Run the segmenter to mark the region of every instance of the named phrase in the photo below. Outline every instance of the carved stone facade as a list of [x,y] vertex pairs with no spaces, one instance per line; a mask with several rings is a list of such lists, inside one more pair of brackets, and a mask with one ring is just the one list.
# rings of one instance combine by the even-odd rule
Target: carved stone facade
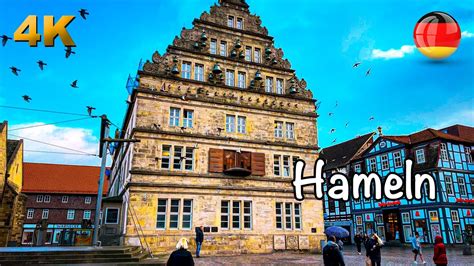
[[139,143],[117,145],[111,170],[108,197],[123,198],[120,215],[125,245],[138,245],[148,243],[154,253],[170,253],[180,237],[187,237],[194,249],[194,227],[205,226],[205,239],[202,254],[266,253],[284,249],[294,250],[321,251],[320,242],[323,238],[323,220],[322,203],[309,194],[303,202],[295,201],[291,184],[294,159],[304,159],[307,164],[305,171],[309,176],[318,154],[315,101],[304,79],[298,79],[281,49],[273,47],[273,39],[262,26],[259,16],[251,15],[244,0],[223,0],[193,21],[193,29],[183,29],[163,55],[156,51],[140,72],[139,86],[132,93],[121,137],[140,139]]

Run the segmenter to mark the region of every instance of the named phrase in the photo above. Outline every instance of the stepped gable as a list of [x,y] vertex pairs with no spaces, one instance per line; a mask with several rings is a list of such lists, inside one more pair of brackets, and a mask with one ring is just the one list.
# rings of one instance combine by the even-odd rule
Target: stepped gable
[[[212,61],[221,62],[219,61],[251,64],[260,69],[267,68],[286,72],[293,76],[287,81],[285,90],[286,96],[295,98],[314,99],[311,92],[307,87],[307,82],[303,79],[299,79],[295,74],[288,59],[285,59],[283,50],[274,46],[273,37],[269,36],[266,27],[262,26],[260,17],[250,13],[246,2],[242,0],[221,0],[218,5],[216,4],[211,7],[209,12],[203,12],[199,19],[194,19],[192,29],[187,29],[183,27],[179,36],[175,36],[172,44],[168,46],[167,51],[162,55],[156,50],[152,56],[152,61],[147,60],[143,66],[143,73],[153,75],[173,77],[176,75],[172,73],[173,66],[179,66],[180,58],[180,54],[184,52],[206,56],[210,56]],[[261,63],[249,62],[238,56],[233,56],[230,51],[227,56],[210,54],[210,41],[212,36],[223,35],[228,36],[232,43],[240,42],[242,47],[245,47],[245,38],[250,38],[254,41],[257,40],[264,49]],[[227,26],[227,18],[230,14],[243,19],[244,26],[243,29],[239,29]],[[208,77],[212,69],[205,69],[205,82],[212,84],[216,84]],[[248,90],[264,91],[264,88],[259,86],[253,87],[248,86]]]

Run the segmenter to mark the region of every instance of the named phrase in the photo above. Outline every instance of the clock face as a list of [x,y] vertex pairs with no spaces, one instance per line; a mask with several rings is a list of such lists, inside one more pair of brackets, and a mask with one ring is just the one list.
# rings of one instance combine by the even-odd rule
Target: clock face
[[383,148],[387,147],[386,146],[386,142],[385,141],[381,141],[380,143],[380,147]]

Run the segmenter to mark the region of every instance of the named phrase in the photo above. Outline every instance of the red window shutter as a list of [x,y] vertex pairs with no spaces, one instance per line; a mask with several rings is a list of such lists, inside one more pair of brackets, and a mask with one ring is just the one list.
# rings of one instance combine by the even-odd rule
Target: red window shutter
[[212,173],[222,173],[224,169],[224,150],[222,149],[216,149],[210,148],[209,151],[209,172]]
[[252,153],[251,156],[251,163],[252,175],[263,176],[265,175],[265,154],[263,153]]

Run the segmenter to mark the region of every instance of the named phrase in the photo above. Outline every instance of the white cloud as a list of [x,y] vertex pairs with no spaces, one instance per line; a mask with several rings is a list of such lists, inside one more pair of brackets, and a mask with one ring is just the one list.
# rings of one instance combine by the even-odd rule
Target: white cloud
[[[26,129],[12,130],[15,129],[46,124],[41,122],[34,123],[9,125],[9,133],[15,135],[52,144],[61,146],[84,152],[90,154],[98,154],[98,139],[92,135],[92,130],[83,128],[64,127],[60,127],[53,125],[48,125]],[[67,153],[77,153],[79,152],[59,148],[24,139],[24,148],[25,162],[39,162],[65,164],[99,165],[100,161],[97,156],[78,155],[62,154],[48,153],[32,152],[29,150],[37,151],[41,151]],[[12,138],[17,139],[17,137],[9,136]]]
[[346,38],[342,41],[342,50],[343,52],[347,52],[351,46],[361,41],[363,41],[363,43],[367,43],[366,37],[364,36],[370,27],[368,23],[364,20],[361,19],[358,24],[357,26],[352,27],[349,33]]
[[398,58],[402,58],[407,54],[412,54],[414,51],[416,47],[413,45],[404,45],[399,49],[392,49],[394,48],[385,51],[383,50],[377,49],[373,49],[371,53],[371,58],[374,59],[384,59],[386,60]]
[[462,37],[469,38],[474,37],[474,33],[469,32],[467,31],[463,31],[461,34]]

